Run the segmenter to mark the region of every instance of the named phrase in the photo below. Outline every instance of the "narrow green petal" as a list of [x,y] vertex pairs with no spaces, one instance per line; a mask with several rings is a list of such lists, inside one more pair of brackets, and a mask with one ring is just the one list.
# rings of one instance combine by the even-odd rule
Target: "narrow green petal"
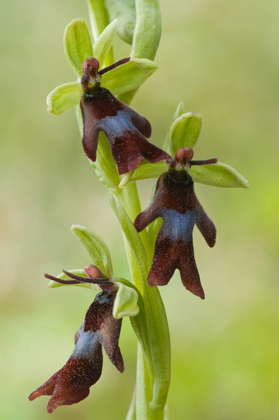
[[180,102],[174,114],[173,119],[173,124],[177,118],[178,119],[181,115],[186,113],[186,111],[185,106],[183,102]]
[[115,279],[114,283],[118,288],[116,296],[113,307],[113,317],[117,319],[121,319],[125,316],[134,317],[139,313],[138,298],[138,294],[134,287],[130,287],[127,285],[117,281],[119,279]]
[[218,162],[219,163],[200,166],[192,166],[189,172],[193,180],[193,181],[213,186],[228,188],[249,188],[250,186],[247,180],[239,173],[233,168],[226,164]]
[[100,69],[104,66],[105,60],[112,46],[112,44],[116,35],[117,31],[117,27],[118,23],[117,19],[116,19],[110,23],[101,34],[98,38],[96,42],[94,44],[94,53],[99,62],[99,67]]
[[111,258],[110,253],[106,245],[101,238],[92,232],[84,226],[77,225],[73,225],[71,229],[72,231],[86,248],[95,265],[100,269],[103,274],[109,278],[113,278],[113,272]]
[[135,0],[106,0],[106,6],[111,20],[118,18],[118,24],[117,31],[120,38],[125,42],[129,44],[132,44],[136,18]]
[[181,147],[185,147],[194,148],[199,136],[201,130],[202,124],[202,119],[201,115],[196,113],[189,112],[183,114],[177,118],[171,127],[169,137],[169,141],[166,147],[168,151],[173,157]]
[[75,105],[79,104],[81,97],[83,93],[82,88],[80,83],[76,82],[71,82],[73,83],[68,83],[61,85],[57,87],[52,91],[51,91],[47,97],[47,111],[51,114],[55,115],[59,115],[63,113]]
[[88,58],[93,56],[93,49],[90,34],[85,20],[78,18],[80,19],[75,19],[69,23],[65,29],[64,36],[64,47],[66,56],[68,60],[79,77],[83,75],[82,68],[83,62]]
[[[49,287],[51,288],[55,288],[63,286],[77,286],[81,287],[92,288],[92,285],[88,283],[72,284],[66,285],[68,284],[62,284],[51,280],[48,284]],[[84,271],[83,269],[74,269],[72,270],[68,270],[68,272],[69,272],[76,275],[84,277],[88,277]],[[58,275],[57,278],[64,280],[74,280],[64,273],[62,273]]]
[[111,91],[115,95],[119,95],[136,89],[156,71],[158,67],[155,63],[149,60],[145,59],[133,59],[126,63],[117,67],[106,73],[102,77],[102,86],[106,88]]

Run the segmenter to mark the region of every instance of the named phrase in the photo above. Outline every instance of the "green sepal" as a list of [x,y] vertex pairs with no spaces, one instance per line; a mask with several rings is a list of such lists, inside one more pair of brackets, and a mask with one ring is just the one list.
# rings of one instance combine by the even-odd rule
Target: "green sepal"
[[74,233],[81,242],[84,245],[93,261],[94,265],[96,265],[107,278],[113,278],[113,271],[110,253],[106,245],[101,238],[92,232],[87,228],[83,226],[77,225],[73,225],[71,228],[72,233]]
[[[63,284],[53,281],[55,280],[50,280],[49,284],[47,285],[51,288],[55,288],[63,286],[75,286],[89,288],[93,289],[92,288],[93,285],[88,283],[68,284]],[[69,272],[76,275],[87,278],[88,277],[86,273],[85,273],[83,269],[75,269],[71,270],[68,270],[68,273]],[[66,274],[65,273],[61,273],[56,277],[63,280],[74,280]]]
[[120,95],[136,89],[152,75],[156,71],[158,67],[155,62],[151,61],[147,59],[132,59],[132,60],[113,69],[102,75],[102,83],[101,85],[109,90],[115,95]]
[[47,110],[50,114],[55,115],[59,115],[63,113],[72,107],[80,103],[81,96],[83,95],[83,91],[80,82],[73,82],[71,83],[66,83],[59,86],[52,90],[47,97]]
[[117,29],[118,35],[125,43],[132,44],[135,25],[136,19],[135,0],[106,0],[106,6],[111,20],[118,18],[118,27]]
[[139,312],[138,299],[139,295],[135,287],[129,282],[127,280],[115,278],[114,283],[118,289],[114,303],[113,308],[113,318],[120,319],[126,316],[132,317],[136,316]]
[[180,148],[185,147],[194,148],[199,136],[201,130],[202,124],[202,119],[201,115],[193,112],[189,112],[181,115],[175,120],[170,129],[168,140],[166,143],[166,151],[174,157],[176,153]]
[[235,169],[228,165],[223,163],[217,162],[219,163],[199,166],[197,165],[190,167],[189,173],[195,183],[196,182],[213,186],[228,188],[249,188],[250,186],[247,180],[239,173]]
[[104,66],[105,60],[110,51],[113,42],[117,32],[117,28],[118,22],[116,18],[115,20],[110,23],[100,35],[94,44],[93,49],[94,47],[94,53],[99,62],[99,66],[100,70]]
[[83,73],[82,70],[83,63],[88,57],[93,57],[93,50],[92,43],[88,27],[84,19],[77,18],[70,22],[65,29],[64,36],[64,47],[66,56],[69,62],[79,77],[81,77]]

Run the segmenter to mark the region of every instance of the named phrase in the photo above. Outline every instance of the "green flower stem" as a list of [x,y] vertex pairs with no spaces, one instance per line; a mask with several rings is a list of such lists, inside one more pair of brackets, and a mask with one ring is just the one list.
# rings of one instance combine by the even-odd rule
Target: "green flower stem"
[[[157,287],[152,288],[147,285],[147,278],[142,278],[138,277],[134,279],[136,285],[142,292],[145,306],[145,310],[153,368],[153,374],[151,378],[146,367],[147,362],[143,353],[139,348],[138,357],[137,372],[136,395],[136,420],[162,420],[164,417],[164,409],[168,392],[170,380],[170,339],[167,319],[164,306],[159,292]],[[161,33],[161,21],[159,0],[136,0],[136,25],[134,33],[131,54],[131,58],[147,58],[153,61],[159,44]],[[140,207],[137,208],[131,199],[131,191],[135,197],[137,188],[135,183],[131,183],[132,187],[134,191],[124,188],[121,203],[133,221],[140,211]],[[146,255],[146,261],[147,267],[153,256],[153,250],[150,245],[152,241],[150,241],[145,231],[140,236]],[[131,264],[130,268],[132,273],[137,272],[136,259],[132,257],[130,260]],[[129,103],[134,95],[135,91],[121,97],[121,100]],[[126,247],[131,255],[134,250],[130,248],[132,244],[127,241]]]

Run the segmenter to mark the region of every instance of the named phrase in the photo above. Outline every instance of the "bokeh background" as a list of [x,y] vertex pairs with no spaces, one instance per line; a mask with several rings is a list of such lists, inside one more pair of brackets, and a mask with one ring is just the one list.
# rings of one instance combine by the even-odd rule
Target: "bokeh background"
[[[251,190],[229,190],[197,185],[196,190],[200,200],[218,228],[218,240],[215,249],[209,249],[200,235],[195,233],[196,256],[207,300],[202,301],[184,290],[177,275],[167,287],[161,289],[169,319],[172,343],[172,379],[168,407],[170,419],[215,420],[234,420],[244,418],[256,420],[279,419],[279,352],[278,205],[279,25],[279,6],[277,1],[236,0],[232,2],[217,0],[162,0],[163,34],[156,61],[160,68],[141,88],[132,106],[148,118],[153,126],[153,142],[161,146],[172,115],[180,101],[184,101],[187,110],[202,113],[203,129],[196,151],[196,158],[217,157],[240,171],[250,182]],[[74,17],[88,18],[86,2],[61,0],[10,2],[1,0],[1,79],[1,140],[0,166],[1,202],[1,262],[0,313],[1,319],[0,418],[4,420],[49,420],[46,410],[47,396],[30,403],[26,397],[65,363],[73,348],[73,337],[93,297],[85,288],[48,289],[43,272],[58,274],[62,269],[81,268],[90,262],[86,252],[69,230],[72,223],[84,224],[103,237],[111,249],[116,275],[129,277],[119,227],[109,205],[106,191],[98,182],[83,152],[73,109],[58,118],[46,114],[45,97],[55,86],[75,78],[64,56],[62,42],[64,28]],[[127,368],[121,376],[105,357],[102,379],[91,390],[90,397],[78,405],[58,408],[52,415],[53,420],[124,419],[132,395],[135,372],[136,342],[127,319],[121,337],[121,347]],[[148,205],[152,184],[141,182],[140,189],[143,205]],[[117,59],[128,52],[127,47],[117,41]]]

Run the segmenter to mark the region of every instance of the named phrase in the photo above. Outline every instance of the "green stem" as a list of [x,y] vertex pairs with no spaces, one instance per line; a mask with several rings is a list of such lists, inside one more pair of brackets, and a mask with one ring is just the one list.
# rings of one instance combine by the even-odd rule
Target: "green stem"
[[[152,288],[148,286],[145,274],[141,276],[138,261],[134,254],[137,248],[135,242],[133,247],[132,241],[125,240],[125,242],[131,274],[137,288],[141,291],[144,301],[146,319],[150,350],[152,360],[146,360],[146,355],[140,350],[138,354],[136,393],[136,415],[137,420],[162,420],[164,417],[164,408],[167,397],[170,379],[170,340],[167,319],[163,303],[157,287]],[[140,212],[140,208],[137,193],[137,188],[135,183],[130,183],[128,188],[125,187],[120,197],[121,203],[126,211],[132,219]],[[146,260],[146,266],[152,258],[148,237],[146,233],[140,237],[145,250]],[[153,367],[151,376],[147,366],[151,363]]]

